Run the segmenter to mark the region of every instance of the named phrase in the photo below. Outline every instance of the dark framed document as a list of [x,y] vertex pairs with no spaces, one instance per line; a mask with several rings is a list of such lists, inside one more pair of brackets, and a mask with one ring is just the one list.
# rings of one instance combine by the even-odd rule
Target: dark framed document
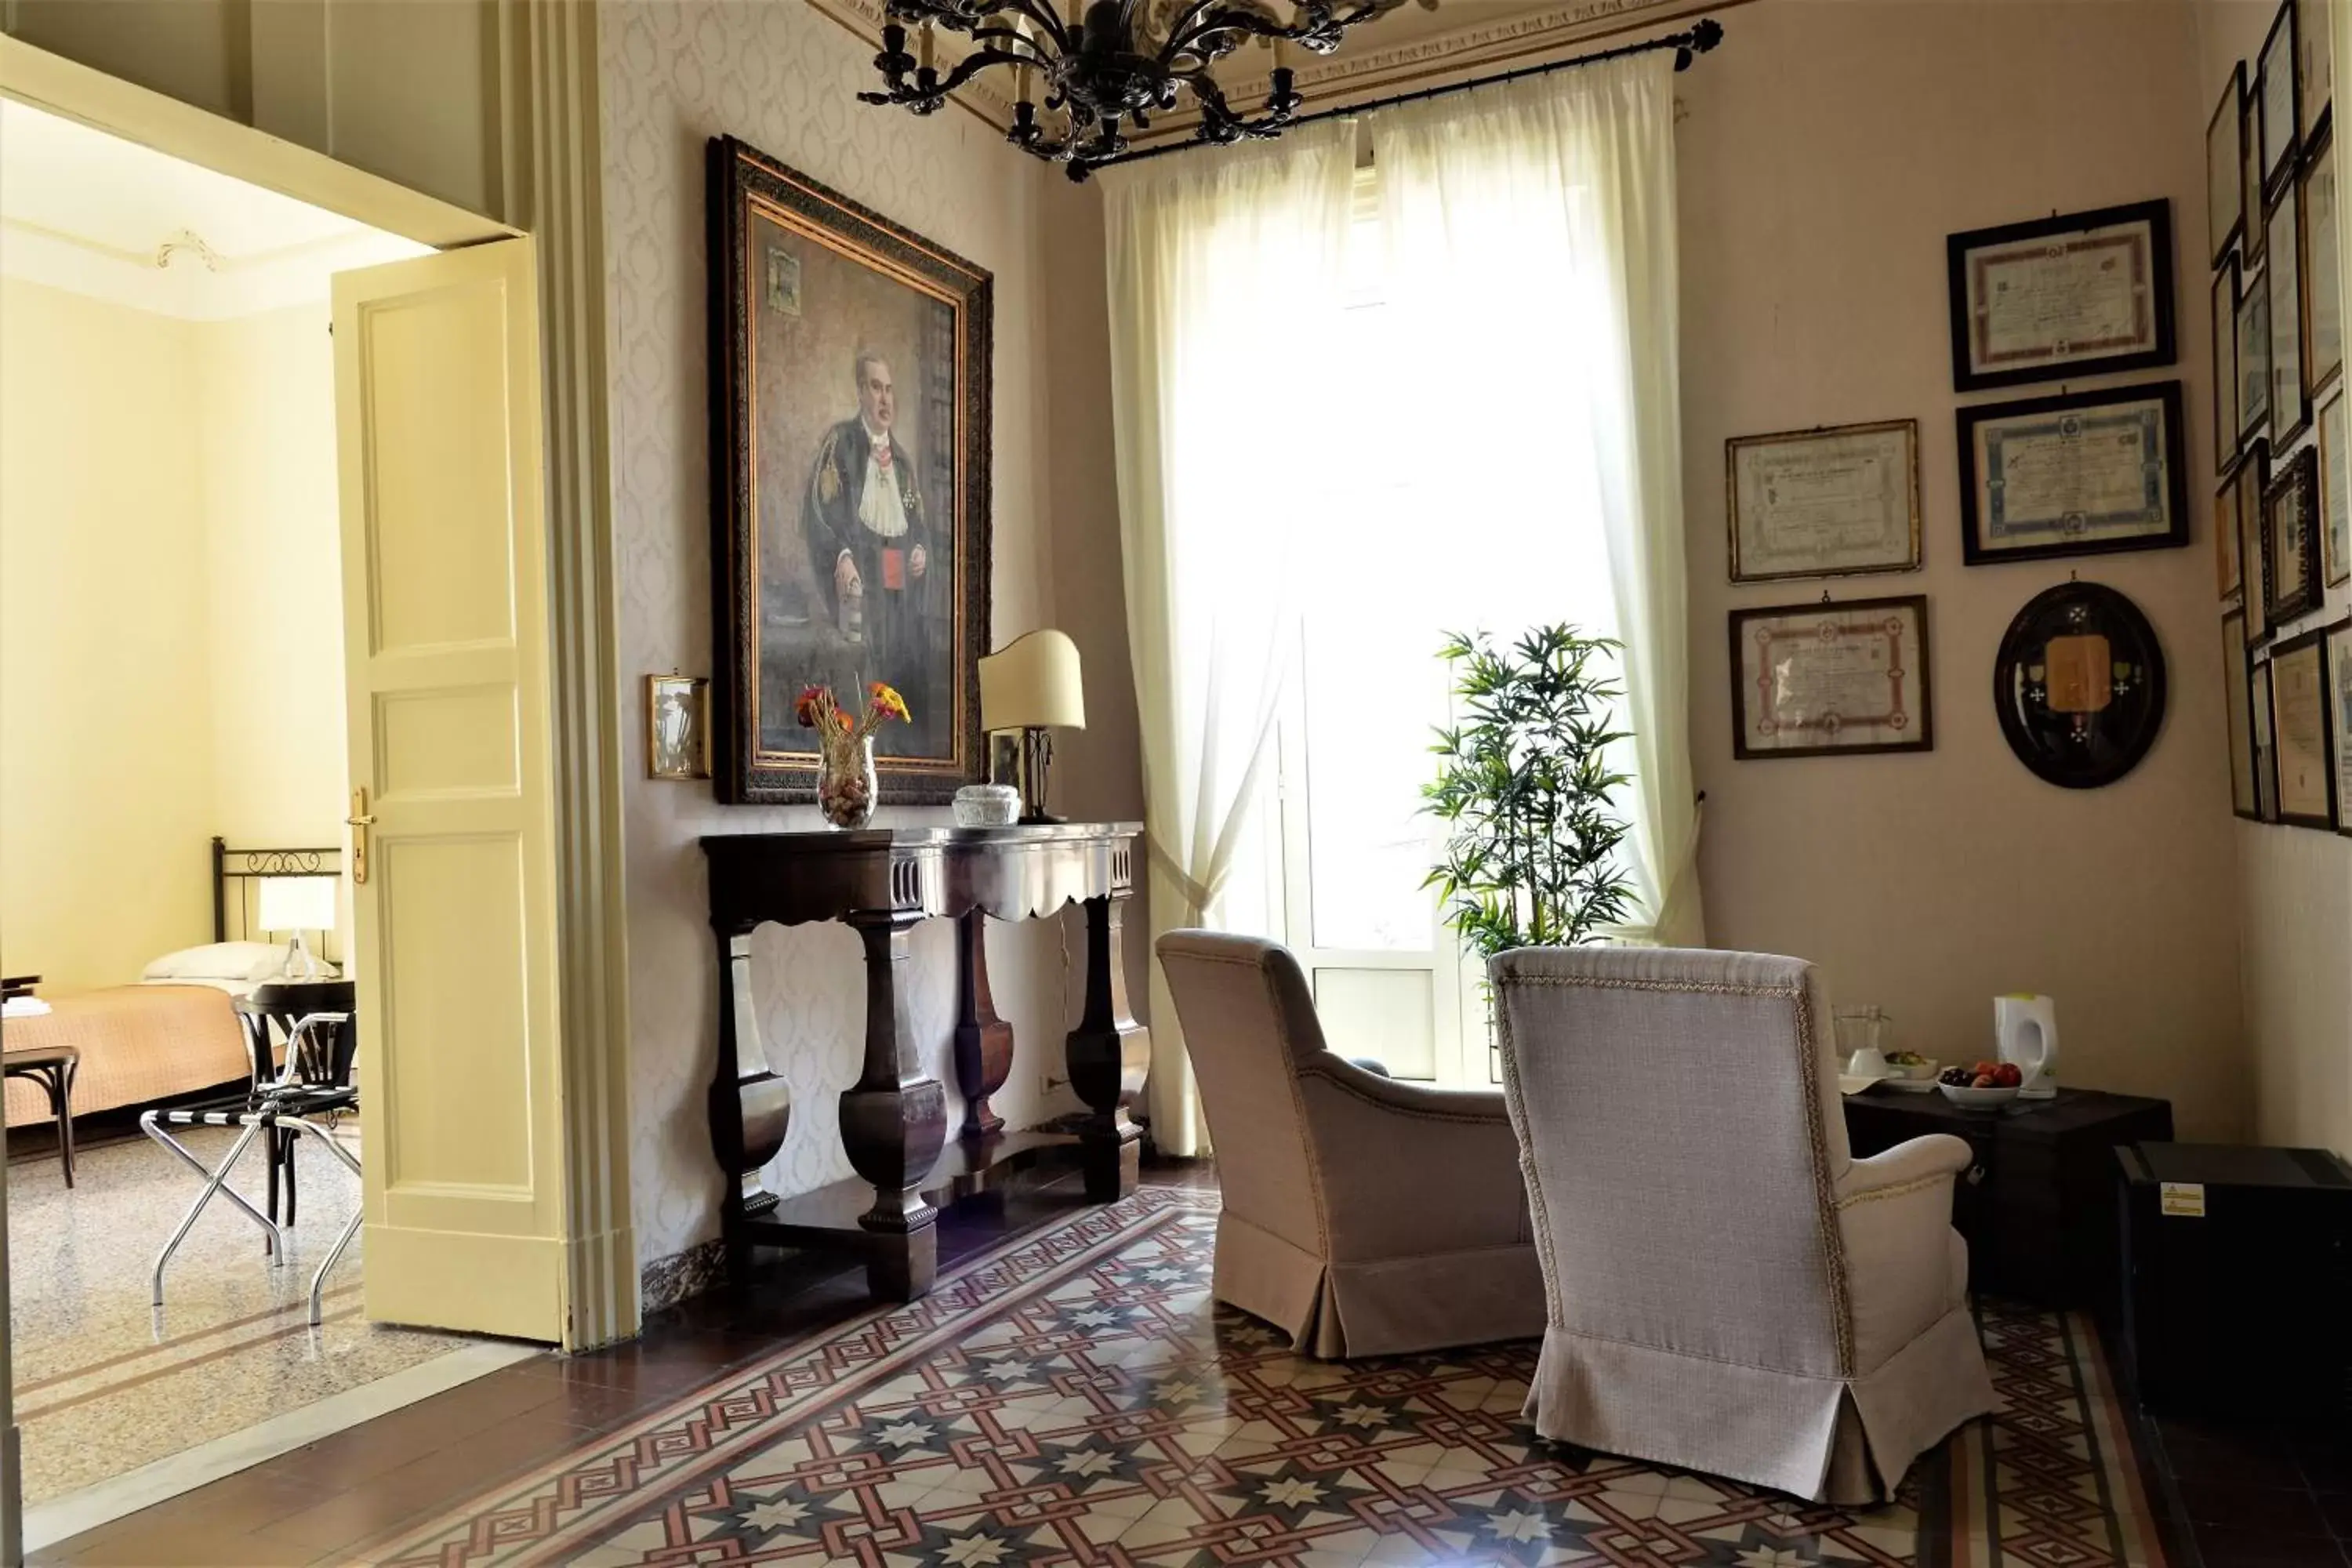
[[2270,400],[2270,300],[2266,271],[2242,282],[2237,311],[2237,400],[2242,443],[2264,436],[2268,428]]
[[2236,510],[2241,542],[2241,563],[2249,647],[2266,637],[2271,626],[2266,610],[2266,528],[2263,495],[2269,483],[2268,443],[2258,440],[2252,444],[2233,478],[2237,489]]
[[1955,386],[1966,391],[2169,364],[2176,359],[2169,202],[2158,200],[1951,235],[1947,241]]
[[2167,697],[2165,661],[2154,628],[2130,598],[2101,584],[2070,581],[2043,591],[2027,603],[2011,621],[1997,651],[1992,690],[1999,722],[2013,752],[2035,776],[2062,788],[2100,788],[2126,775],[2150,750],[2162,726]]
[[2269,353],[2268,435],[2273,452],[2283,450],[2307,425],[2309,411],[2301,355],[2303,300],[2299,214],[2302,206],[2292,192],[2271,211],[2267,251]]
[[2205,132],[2208,171],[2209,257],[2214,267],[2221,266],[2243,223],[2244,204],[2240,185],[2243,163],[2245,68],[2242,61],[2236,64]]
[[2222,655],[2224,662],[2224,691],[2233,814],[2241,817],[2260,820],[2253,767],[2253,742],[2251,729],[2251,668],[2242,613],[2234,613],[2222,618]]
[[2251,733],[2252,745],[2256,795],[2255,820],[2267,823],[2278,822],[2278,784],[2277,757],[2273,728],[2271,665],[2267,661],[2254,664],[2250,688]]
[[2341,393],[2317,414],[2320,486],[2323,582],[2329,588],[2352,578],[2352,473],[2347,473],[2347,401]]
[[2336,379],[2343,368],[2342,280],[2339,267],[2340,248],[2331,136],[2308,155],[2301,179],[2303,255],[2299,271],[2303,283],[2301,353],[2305,394],[2314,400]]
[[2297,0],[2296,33],[2298,68],[2297,93],[2300,132],[2306,147],[2322,134],[2329,125],[2332,93],[2332,0]]
[[2297,80],[2299,68],[2295,20],[2296,0],[2282,0],[2258,58],[2259,137],[2263,197],[2266,203],[2275,202],[2292,177],[2300,134]]
[[2334,721],[2334,785],[2337,831],[2352,837],[2352,621],[2346,621],[2328,630],[2326,639],[2328,692]]
[[1916,570],[1921,559],[1916,420],[1906,419],[1735,438],[1726,441],[1730,579],[1742,582]]
[[2265,594],[2266,619],[2274,627],[2318,608],[2323,600],[2319,548],[2319,502],[2316,451],[2308,445],[2293,455],[2269,482],[2263,492]]
[[2242,588],[2242,553],[2237,513],[2237,481],[2233,476],[2223,480],[2214,497],[2214,528],[2218,597],[2226,602],[2233,599]]
[[2213,276],[2211,286],[2210,335],[2213,358],[2213,435],[2215,471],[2225,474],[2233,466],[2242,445],[2242,427],[2239,411],[2237,309],[2239,269],[2235,256],[2225,257]]
[[1961,408],[1958,412],[1964,556],[1968,564],[2185,545],[2189,542],[2179,383],[2175,381]]
[[1735,756],[1740,760],[1933,750],[1933,733],[1927,599],[1915,595],[1835,603],[1813,603],[1732,610],[1729,618]]
[[2242,265],[2250,270],[2261,263],[2264,232],[2262,220],[2263,210],[2260,142],[2261,104],[2259,81],[2249,80],[2246,87],[2241,129],[2242,162],[2241,190],[2242,209],[2239,250]]
[[2336,830],[2336,751],[2330,721],[2325,631],[2314,630],[2278,646],[2270,658],[2278,820],[2288,825],[2333,831]]

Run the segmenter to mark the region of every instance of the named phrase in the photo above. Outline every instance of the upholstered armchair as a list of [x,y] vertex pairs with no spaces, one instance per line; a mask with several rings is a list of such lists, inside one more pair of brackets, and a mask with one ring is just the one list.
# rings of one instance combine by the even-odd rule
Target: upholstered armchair
[[1507,1100],[1521,1142],[1545,1284],[1548,1326],[1525,1412],[1542,1436],[1756,1483],[1812,1500],[1852,1505],[1887,1498],[1916,1456],[1992,1404],[1992,1390],[1966,1299],[1966,1246],[1949,1224],[1954,1178],[1970,1163],[1968,1144],[1947,1135],[1923,1136],[1868,1160],[1849,1157],[1825,1002],[1811,966],[1797,959],[1736,952],[1581,947],[1509,952],[1492,962]]
[[1325,1359],[1389,1354],[1538,1335],[1544,1330],[1543,1291],[1512,1128],[1500,1094],[1441,1090],[1385,1079],[1327,1050],[1305,977],[1288,952],[1274,942],[1203,931],[1172,931],[1157,945],[1192,1064],[1216,1156],[1222,1201],[1214,1264],[1214,1297],[1287,1331],[1297,1350]]

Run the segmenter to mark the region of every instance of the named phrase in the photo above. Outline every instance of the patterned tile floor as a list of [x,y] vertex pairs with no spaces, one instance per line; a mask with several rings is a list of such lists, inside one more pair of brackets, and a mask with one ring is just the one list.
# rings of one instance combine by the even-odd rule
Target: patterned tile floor
[[534,1563],[580,1565],[856,1563],[879,1567],[1255,1563],[1337,1568],[1358,1564],[1607,1563],[1623,1568],[1791,1568],[1800,1563],[2081,1568],[2162,1562],[2122,1415],[2082,1325],[2051,1314],[1988,1310],[1983,1327],[2003,1407],[1920,1463],[1894,1504],[1863,1514],[1820,1508],[1716,1479],[1539,1443],[1518,1420],[1532,1345],[1339,1365],[1295,1357],[1266,1327],[1209,1303],[1214,1195],[1148,1188],[1122,1205],[1081,1213],[944,1271],[940,1289],[911,1306],[868,1310],[535,1468],[421,1527],[399,1531],[345,1558],[416,1568]]

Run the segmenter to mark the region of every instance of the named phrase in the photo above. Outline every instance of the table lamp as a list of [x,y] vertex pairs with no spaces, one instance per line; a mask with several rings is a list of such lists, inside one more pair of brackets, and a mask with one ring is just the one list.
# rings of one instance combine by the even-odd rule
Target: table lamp
[[1047,777],[1052,751],[1051,728],[1085,728],[1079,652],[1070,637],[1049,627],[1027,632],[997,652],[978,660],[982,728],[991,734],[1018,731],[1017,783],[1022,797],[1022,823],[1030,824],[1059,821],[1047,812]]
[[332,931],[336,926],[338,882],[333,877],[268,877],[261,879],[256,923],[265,931],[291,933],[280,979],[303,983],[321,977],[321,968],[304,947],[304,932]]

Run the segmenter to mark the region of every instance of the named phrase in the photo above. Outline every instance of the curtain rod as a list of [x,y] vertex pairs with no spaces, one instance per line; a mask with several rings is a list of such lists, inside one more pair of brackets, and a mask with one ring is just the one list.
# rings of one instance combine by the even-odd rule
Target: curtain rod
[[[1712,50],[1723,40],[1724,26],[1713,17],[1704,17],[1685,30],[1588,54],[1513,69],[1488,76],[1344,105],[1298,116],[1286,123],[1284,131],[1318,121],[1361,114],[1402,104],[1429,100],[1627,57],[1670,48],[1675,50],[1675,71],[1686,70],[1696,57]],[[1181,141],[1129,152],[1100,162],[1096,167],[1106,167],[1144,160],[1203,145],[1196,141]]]

